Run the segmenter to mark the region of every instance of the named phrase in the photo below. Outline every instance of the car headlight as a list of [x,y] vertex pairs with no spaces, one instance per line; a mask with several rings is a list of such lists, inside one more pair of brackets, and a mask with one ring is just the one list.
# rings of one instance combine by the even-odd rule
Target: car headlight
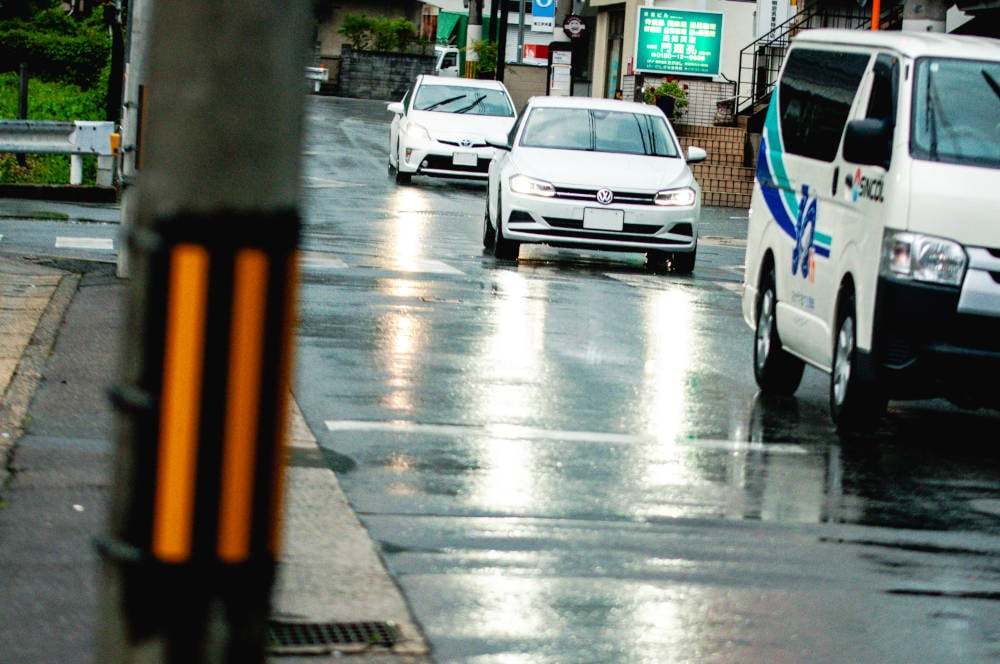
[[551,183],[541,180],[522,175],[513,175],[509,181],[510,189],[514,192],[523,194],[547,197],[553,197],[555,194],[555,188]]
[[697,195],[695,189],[688,187],[666,190],[658,192],[654,199],[654,203],[661,206],[686,207],[694,205]]
[[411,122],[407,126],[407,134],[411,137],[426,141],[430,141],[432,140],[428,130],[426,128],[419,124]]
[[884,277],[957,286],[961,285],[967,263],[967,257],[962,245],[953,241],[936,237],[887,229],[884,236],[880,269],[880,274]]

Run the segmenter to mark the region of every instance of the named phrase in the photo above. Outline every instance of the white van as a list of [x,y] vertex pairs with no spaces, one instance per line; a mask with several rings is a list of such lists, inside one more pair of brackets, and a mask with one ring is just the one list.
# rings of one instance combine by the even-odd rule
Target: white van
[[771,98],[760,149],[748,231],[743,316],[755,331],[754,372],[762,391],[791,395],[799,385],[805,362],[830,374],[830,413],[840,429],[872,425],[884,412],[888,399],[946,397],[961,405],[1000,407],[1000,92],[1000,41],[938,34],[814,30],[795,38]]
[[437,58],[435,68],[435,75],[443,77],[457,77],[460,75],[459,68],[459,49],[453,46],[435,45],[435,54]]

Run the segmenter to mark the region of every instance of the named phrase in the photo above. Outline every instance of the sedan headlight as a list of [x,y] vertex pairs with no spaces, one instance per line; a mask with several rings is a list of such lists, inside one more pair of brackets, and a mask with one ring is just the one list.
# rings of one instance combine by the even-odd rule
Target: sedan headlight
[[555,188],[551,183],[523,175],[513,175],[509,181],[510,189],[514,192],[523,194],[547,197],[553,197],[555,194]]
[[410,122],[407,126],[407,134],[411,137],[430,142],[432,140],[428,130],[421,125],[413,122]]
[[884,236],[880,270],[881,276],[897,279],[910,280],[956,286],[961,285],[967,263],[967,256],[962,246],[954,241],[936,237],[887,229]]
[[654,203],[661,206],[686,207],[694,205],[697,196],[695,189],[688,187],[666,190],[658,192],[655,197]]

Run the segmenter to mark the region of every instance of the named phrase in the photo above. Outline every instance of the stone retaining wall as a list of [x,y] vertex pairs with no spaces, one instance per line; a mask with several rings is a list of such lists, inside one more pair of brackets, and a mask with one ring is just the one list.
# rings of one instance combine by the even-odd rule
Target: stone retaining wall
[[338,88],[338,95],[345,97],[394,101],[401,100],[407,89],[411,87],[417,77],[422,74],[433,74],[436,60],[435,55],[420,55],[400,53],[357,51],[345,44],[341,54]]

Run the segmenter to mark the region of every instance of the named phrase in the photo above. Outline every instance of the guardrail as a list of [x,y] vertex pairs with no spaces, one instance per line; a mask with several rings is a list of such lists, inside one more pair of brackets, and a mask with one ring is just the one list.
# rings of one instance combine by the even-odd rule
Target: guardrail
[[113,179],[114,157],[117,152],[117,145],[113,144],[115,124],[109,121],[83,121],[65,122],[22,120],[0,120],[0,153],[55,154],[69,154],[71,159],[70,185],[82,184],[83,166],[83,155],[97,155],[97,186],[112,187]]

